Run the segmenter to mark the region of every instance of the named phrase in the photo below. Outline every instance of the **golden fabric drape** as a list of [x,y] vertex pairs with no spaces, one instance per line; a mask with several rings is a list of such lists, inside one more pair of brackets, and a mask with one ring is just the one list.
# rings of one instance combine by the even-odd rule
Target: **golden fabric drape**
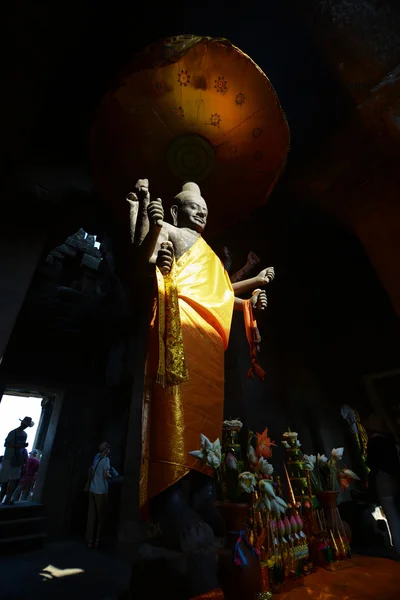
[[[224,353],[228,344],[234,298],[231,283],[219,259],[203,239],[199,238],[196,242],[174,265],[172,281],[162,283],[159,272],[157,277],[158,297],[151,322],[146,370],[142,425],[142,464],[140,484],[140,501],[142,507],[150,499],[176,482],[192,469],[212,474],[211,470],[201,465],[198,460],[189,455],[189,450],[199,449],[200,433],[204,433],[213,441],[221,435],[223,416],[224,388]],[[188,373],[187,381],[183,376],[181,385],[163,386],[160,382],[160,350],[163,346],[160,342],[160,334],[164,336],[164,348],[169,336],[160,322],[166,316],[160,313],[160,307],[167,306],[166,296],[175,285],[179,306],[185,365]],[[172,348],[165,348],[165,353],[180,357],[180,351],[171,352]],[[179,343],[179,334],[169,337],[169,343]]]
[[246,334],[249,345],[252,365],[248,371],[248,377],[253,378],[255,372],[262,381],[265,377],[265,373],[258,362],[257,353],[258,345],[261,340],[257,325],[257,321],[254,317],[251,301],[251,299],[243,301],[243,310]]

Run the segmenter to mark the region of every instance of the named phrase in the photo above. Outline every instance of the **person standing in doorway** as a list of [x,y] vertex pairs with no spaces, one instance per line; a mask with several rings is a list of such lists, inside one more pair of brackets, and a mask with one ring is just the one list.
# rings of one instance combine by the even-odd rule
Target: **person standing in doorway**
[[12,497],[12,501],[26,501],[35,483],[36,475],[40,465],[40,452],[35,449],[30,452],[24,469],[23,469],[19,483]]
[[12,497],[14,491],[18,484],[21,474],[21,467],[25,464],[26,458],[23,452],[28,445],[26,441],[27,439],[27,434],[25,430],[29,427],[33,427],[34,423],[31,417],[24,417],[21,422],[19,427],[9,432],[4,444],[5,450],[0,477],[0,483],[7,485],[6,490],[6,495],[3,503],[7,505],[13,504]]
[[109,481],[111,476],[110,472],[111,468],[109,455],[111,450],[108,442],[102,442],[99,447],[99,451],[96,455],[89,473],[89,479],[88,483],[89,491],[89,501],[86,540],[88,547],[98,546],[100,542],[107,514],[108,506],[108,491]]

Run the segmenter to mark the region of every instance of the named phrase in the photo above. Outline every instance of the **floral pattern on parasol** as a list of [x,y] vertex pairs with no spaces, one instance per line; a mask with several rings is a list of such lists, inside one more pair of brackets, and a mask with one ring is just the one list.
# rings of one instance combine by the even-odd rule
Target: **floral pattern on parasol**
[[173,198],[182,181],[201,182],[203,194],[209,205],[214,231],[236,220],[238,216],[265,202],[284,168],[289,147],[289,128],[275,91],[265,74],[248,56],[225,40],[187,36],[178,36],[154,44],[135,57],[119,76],[118,82],[103,99],[93,126],[91,138],[91,157],[98,189],[110,201],[115,202],[131,190],[139,177],[149,177],[153,192],[167,202]]

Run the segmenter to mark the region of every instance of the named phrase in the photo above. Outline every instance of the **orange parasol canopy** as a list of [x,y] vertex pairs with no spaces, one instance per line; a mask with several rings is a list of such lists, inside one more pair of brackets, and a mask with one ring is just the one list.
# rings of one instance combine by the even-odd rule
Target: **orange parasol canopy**
[[117,208],[125,209],[123,200],[139,178],[149,178],[152,197],[160,196],[168,206],[184,181],[197,181],[209,206],[210,216],[208,228],[216,232],[265,202],[284,168],[290,141],[289,128],[275,91],[267,77],[251,59],[227,40],[185,35],[163,40],[145,49],[128,64],[120,75],[115,86],[103,98],[93,125],[90,148],[95,178],[99,193]]

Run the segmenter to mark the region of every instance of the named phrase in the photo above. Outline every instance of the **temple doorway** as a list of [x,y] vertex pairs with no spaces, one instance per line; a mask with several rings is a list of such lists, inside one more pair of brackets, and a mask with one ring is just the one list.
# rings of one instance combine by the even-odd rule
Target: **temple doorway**
[[0,404],[0,456],[4,454],[3,440],[7,437],[8,433],[19,425],[19,420],[29,415],[35,424],[27,430],[28,437],[26,442],[30,445],[27,448],[28,452],[34,449],[34,443],[39,423],[42,410],[42,396],[22,396],[5,393],[2,398]]
[[[32,424],[25,429],[27,447],[21,450],[25,457],[25,461],[21,468],[18,483],[15,479],[15,491],[12,498],[14,505],[40,501],[40,488],[42,487],[43,475],[42,471],[48,461],[45,456],[49,446],[45,444],[49,425],[53,410],[55,396],[48,394],[31,391],[24,389],[6,389],[0,400],[0,469],[2,469],[3,461],[6,451],[4,444],[9,433],[19,427],[21,421],[26,418],[30,418]],[[1,499],[4,500],[4,491],[7,483],[3,481]]]

